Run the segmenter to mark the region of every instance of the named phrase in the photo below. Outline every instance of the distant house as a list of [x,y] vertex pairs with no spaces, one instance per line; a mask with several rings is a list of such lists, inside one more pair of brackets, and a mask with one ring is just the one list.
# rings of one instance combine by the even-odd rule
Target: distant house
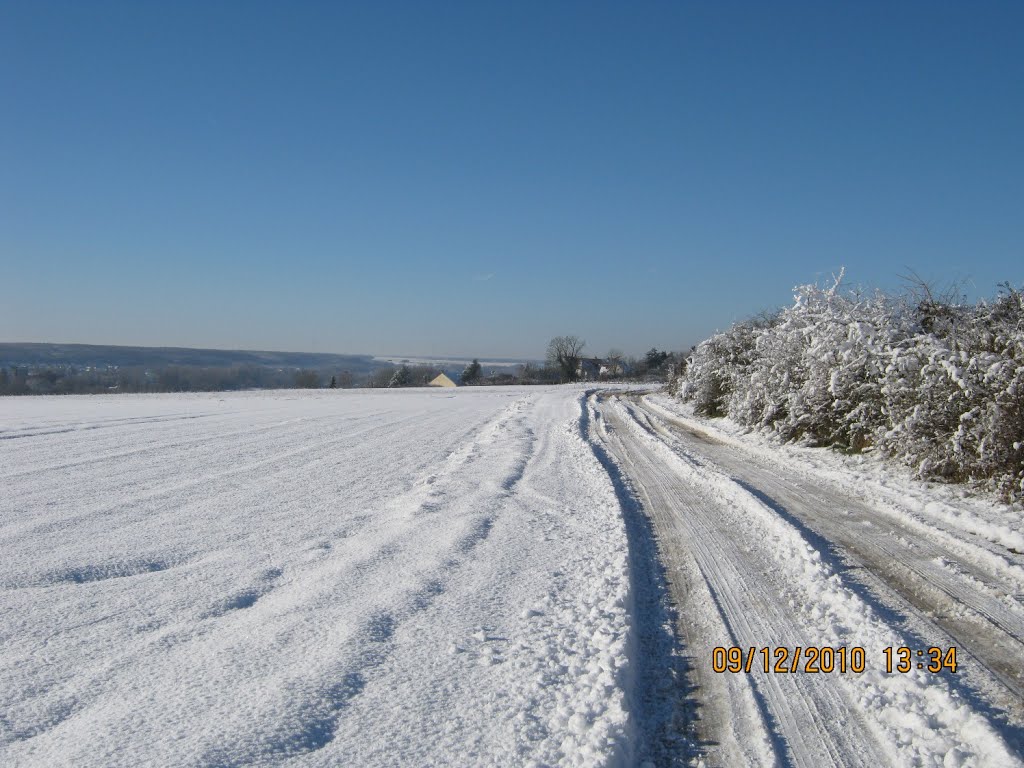
[[604,379],[611,379],[632,373],[632,369],[620,358],[610,358],[602,362],[599,373],[599,378]]
[[428,386],[435,387],[457,387],[456,383],[443,373],[442,373],[429,382]]
[[582,358],[579,363],[577,371],[578,380],[585,381],[595,380],[599,378],[603,365],[603,361],[598,358]]

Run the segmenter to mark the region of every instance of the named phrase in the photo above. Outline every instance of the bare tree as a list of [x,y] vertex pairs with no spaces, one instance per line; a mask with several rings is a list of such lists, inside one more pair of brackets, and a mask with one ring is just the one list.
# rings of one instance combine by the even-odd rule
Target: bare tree
[[561,373],[563,381],[573,382],[577,380],[579,375],[579,368],[582,352],[585,346],[585,341],[576,336],[560,336],[552,339],[549,343],[547,351],[547,360],[550,365],[559,369]]
[[623,352],[616,348],[611,348],[606,357],[609,377],[616,377],[622,374],[625,356]]
[[908,267],[908,274],[899,276],[907,283],[909,298],[916,307],[916,314],[923,330],[928,333],[933,333],[942,338],[951,337],[964,318],[966,299],[963,295],[963,282],[955,282],[942,287],[937,287]]
[[395,366],[386,366],[378,369],[372,372],[367,378],[364,385],[371,388],[379,388],[388,387],[390,382],[399,369]]

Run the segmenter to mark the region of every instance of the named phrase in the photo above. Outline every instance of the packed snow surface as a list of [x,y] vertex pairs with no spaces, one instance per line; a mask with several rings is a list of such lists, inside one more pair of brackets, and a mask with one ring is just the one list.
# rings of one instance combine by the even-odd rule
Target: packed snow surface
[[0,765],[418,765],[601,764],[634,759],[627,705],[630,590],[624,525],[613,485],[580,431],[581,390],[484,388],[459,390],[340,391],[0,399]]
[[[696,588],[681,599],[697,623],[723,621],[719,645],[740,647],[863,648],[869,661],[861,674],[761,671],[761,658],[746,676],[765,714],[759,716],[756,707],[729,714],[731,734],[718,734],[717,743],[729,735],[737,745],[722,764],[771,765],[782,759],[797,766],[860,765],[1013,765],[1018,763],[989,721],[965,703],[962,692],[947,686],[957,678],[928,673],[919,667],[905,674],[883,672],[881,650],[917,645],[896,625],[880,616],[865,593],[847,583],[828,552],[783,514],[777,501],[711,466],[707,458],[672,451],[673,443],[662,440],[661,424],[648,420],[635,405],[602,409],[615,441],[629,448],[620,452],[659,509],[671,509],[709,591],[700,607]],[[664,529],[658,533],[667,546],[672,532]],[[752,750],[763,732],[763,753]],[[961,674],[974,673],[965,662]]]

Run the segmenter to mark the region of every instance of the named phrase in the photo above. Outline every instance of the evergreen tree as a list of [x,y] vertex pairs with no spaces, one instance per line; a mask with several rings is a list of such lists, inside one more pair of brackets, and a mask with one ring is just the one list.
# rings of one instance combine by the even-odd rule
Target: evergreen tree
[[649,371],[656,371],[662,367],[669,357],[669,353],[666,351],[660,351],[653,346],[646,354],[645,358],[647,367]]
[[482,367],[477,359],[474,358],[471,364],[467,365],[460,377],[461,379],[461,383],[465,385],[476,383],[481,378],[482,372]]
[[389,383],[388,387],[392,388],[409,386],[411,378],[409,368],[404,364],[396,370]]

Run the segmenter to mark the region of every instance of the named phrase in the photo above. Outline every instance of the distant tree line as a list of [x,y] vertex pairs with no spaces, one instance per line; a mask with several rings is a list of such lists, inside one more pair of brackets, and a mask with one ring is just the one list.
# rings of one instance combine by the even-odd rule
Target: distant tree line
[[81,365],[52,362],[0,366],[0,395],[192,392],[290,388],[318,389],[423,387],[443,372],[461,386],[545,385],[584,380],[612,380],[645,381],[662,380],[680,356],[653,348],[642,357],[632,358],[612,349],[605,358],[584,358],[585,342],[574,335],[552,339],[545,362],[487,368],[476,358],[459,372],[435,366],[404,363],[351,370],[252,364],[234,365]]
[[379,370],[369,379],[365,386],[374,387],[421,387],[427,385],[442,373],[446,373],[456,384],[463,386],[490,386],[528,384],[545,384],[558,382],[558,372],[528,362],[512,368],[485,370],[479,359],[475,359],[459,373],[445,371],[438,367],[406,364]]
[[33,365],[0,367],[0,395],[61,394],[90,394],[114,392],[140,393],[149,392],[190,392],[288,388],[320,388],[333,378],[336,386],[349,387],[363,385],[373,374],[354,374],[348,370],[337,372],[257,366],[206,367],[196,366],[167,366],[159,368],[110,366],[93,366]]
[[603,357],[589,357],[585,355],[585,342],[577,336],[557,336],[550,341],[547,349],[545,370],[542,375],[547,380],[556,382],[597,381],[664,381],[675,369],[683,355],[653,347],[642,357],[628,357],[622,351],[613,348]]
[[[44,365],[0,366],[0,395],[191,392],[297,388],[311,389],[324,388],[348,389],[353,388],[423,387],[444,371],[437,366],[405,364],[381,366],[372,371],[298,369],[256,366],[217,367],[177,365],[154,368],[138,366],[78,366]],[[487,371],[475,360],[464,369],[462,376],[455,372],[448,372],[456,383],[475,386],[550,383],[558,381],[557,373],[529,364],[511,370]]]

